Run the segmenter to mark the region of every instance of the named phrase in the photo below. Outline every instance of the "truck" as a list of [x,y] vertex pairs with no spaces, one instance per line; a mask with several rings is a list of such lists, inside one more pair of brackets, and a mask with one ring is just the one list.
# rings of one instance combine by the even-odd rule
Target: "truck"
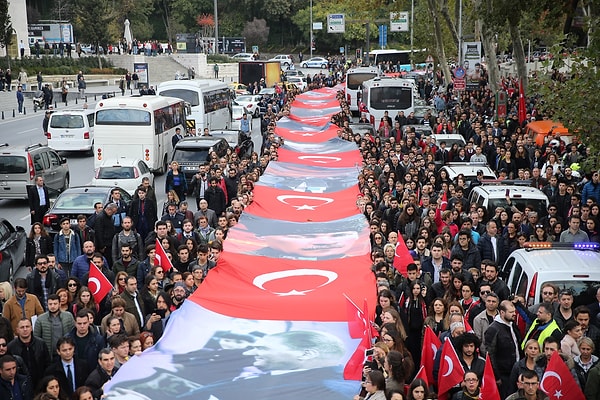
[[239,77],[238,82],[248,85],[248,84],[260,81],[264,77],[267,87],[272,87],[277,84],[281,83],[281,64],[276,61],[243,61],[239,63]]

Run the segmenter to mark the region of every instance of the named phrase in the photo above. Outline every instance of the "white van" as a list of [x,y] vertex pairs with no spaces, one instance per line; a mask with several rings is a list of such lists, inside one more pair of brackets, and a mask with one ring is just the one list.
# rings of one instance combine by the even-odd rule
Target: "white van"
[[529,181],[484,181],[483,185],[474,187],[469,194],[469,204],[476,203],[486,208],[489,215],[493,216],[497,207],[505,208],[510,207],[505,197],[508,195],[511,200],[511,206],[516,206],[519,210],[524,211],[526,206],[531,206],[538,214],[540,218],[546,215],[549,202],[548,198],[543,192],[536,188],[529,186]]
[[70,109],[72,110],[57,111],[51,114],[46,135],[48,139],[48,146],[58,151],[83,151],[90,152],[93,150],[94,136],[95,114],[93,109]]
[[596,243],[571,243],[527,242],[524,249],[516,250],[510,254],[502,269],[502,273],[508,276],[507,284],[511,294],[524,296],[527,306],[540,303],[542,299],[541,287],[546,281],[557,285],[560,291],[567,290],[573,294],[574,298],[573,308],[579,305],[587,305],[597,301],[595,296],[600,284],[600,245]]

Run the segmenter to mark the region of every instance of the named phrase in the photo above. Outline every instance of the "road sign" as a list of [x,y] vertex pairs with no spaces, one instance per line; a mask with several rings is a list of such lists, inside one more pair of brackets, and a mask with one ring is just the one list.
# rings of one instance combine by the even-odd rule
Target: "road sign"
[[461,91],[466,89],[466,82],[465,78],[454,78],[453,81],[453,85],[455,90],[457,90]]
[[426,63],[433,63],[434,61],[434,57],[433,59],[432,55],[428,55],[428,57],[426,59]]
[[409,32],[409,12],[390,12],[390,32]]
[[345,31],[345,14],[329,14],[328,17],[327,21],[328,25],[328,32],[331,33],[344,33]]
[[387,25],[380,25],[379,28],[379,45],[383,50],[387,45]]
[[313,30],[322,30],[323,28],[323,23],[321,22],[313,22]]
[[465,69],[460,66],[456,68],[455,67],[454,74],[455,78],[465,78],[466,73]]

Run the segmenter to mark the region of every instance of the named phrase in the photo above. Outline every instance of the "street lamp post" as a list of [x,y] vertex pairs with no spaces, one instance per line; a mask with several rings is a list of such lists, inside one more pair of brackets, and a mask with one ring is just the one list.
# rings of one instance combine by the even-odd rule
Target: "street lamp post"
[[310,44],[309,42],[310,50],[310,58],[314,57],[313,56],[313,10],[313,2],[314,1],[310,0]]
[[214,36],[215,40],[214,49],[214,54],[218,54],[218,36],[219,38],[218,29],[218,13],[217,0],[214,0],[214,19],[215,29]]

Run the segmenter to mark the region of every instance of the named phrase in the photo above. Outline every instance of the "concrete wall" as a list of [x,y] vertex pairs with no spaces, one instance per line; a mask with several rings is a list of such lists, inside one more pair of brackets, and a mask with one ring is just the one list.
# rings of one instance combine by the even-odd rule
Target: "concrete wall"
[[[25,54],[26,56],[30,55],[30,51],[28,43],[28,25],[25,0],[9,0],[9,14],[11,18],[11,22],[16,35],[13,41],[13,44],[9,50],[9,54],[16,56],[20,56],[18,44],[22,40],[25,45]],[[0,56],[5,56],[7,48],[0,48]]]

